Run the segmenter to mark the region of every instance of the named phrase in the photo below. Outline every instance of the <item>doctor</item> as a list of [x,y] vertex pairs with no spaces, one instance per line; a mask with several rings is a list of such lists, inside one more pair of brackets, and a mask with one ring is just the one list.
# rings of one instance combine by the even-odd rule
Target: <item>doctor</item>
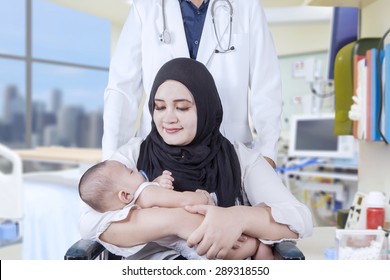
[[[135,135],[144,137],[150,132],[151,120],[147,104],[142,103],[144,92],[147,100],[156,73],[165,62],[177,57],[190,57],[203,63],[212,74],[216,82],[224,110],[224,119],[220,130],[230,141],[237,140],[261,152],[270,164],[275,167],[278,140],[280,132],[281,98],[281,82],[277,57],[263,10],[258,0],[134,0],[120,36],[110,67],[109,80],[104,97],[104,132],[102,144],[103,152],[103,159],[107,159],[122,145]],[[250,125],[249,116],[257,135],[254,139]],[[138,112],[141,104],[142,115],[138,126]]]

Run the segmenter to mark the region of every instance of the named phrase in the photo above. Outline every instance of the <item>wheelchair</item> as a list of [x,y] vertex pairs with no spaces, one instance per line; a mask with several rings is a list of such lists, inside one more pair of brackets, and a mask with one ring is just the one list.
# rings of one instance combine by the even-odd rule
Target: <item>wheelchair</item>
[[[64,257],[64,260],[120,260],[123,258],[120,256],[114,255],[104,248],[105,247],[98,242],[84,239],[81,239],[72,245],[67,251]],[[274,244],[273,247],[275,259],[280,260],[305,260],[304,254],[300,251],[295,242],[291,241],[285,241],[278,243]]]

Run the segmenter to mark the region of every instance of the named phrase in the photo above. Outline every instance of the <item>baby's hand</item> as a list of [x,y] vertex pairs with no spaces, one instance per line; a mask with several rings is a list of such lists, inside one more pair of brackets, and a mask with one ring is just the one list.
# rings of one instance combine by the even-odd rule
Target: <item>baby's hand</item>
[[153,182],[156,182],[160,184],[160,186],[169,189],[173,189],[173,183],[174,179],[171,175],[173,174],[169,171],[165,170],[162,175],[153,180]]
[[206,205],[215,205],[215,204],[210,194],[211,193],[209,193],[206,191],[202,189],[197,189],[196,192],[199,193],[200,193],[205,196],[206,200],[205,206]]

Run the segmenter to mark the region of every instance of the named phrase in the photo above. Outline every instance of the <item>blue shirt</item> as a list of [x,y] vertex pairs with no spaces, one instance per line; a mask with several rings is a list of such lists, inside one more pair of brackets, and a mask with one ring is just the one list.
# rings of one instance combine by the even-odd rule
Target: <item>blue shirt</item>
[[180,4],[184,27],[190,56],[192,59],[196,59],[200,42],[201,37],[203,28],[208,6],[209,6],[209,0],[205,0],[198,9],[190,0],[179,0]]

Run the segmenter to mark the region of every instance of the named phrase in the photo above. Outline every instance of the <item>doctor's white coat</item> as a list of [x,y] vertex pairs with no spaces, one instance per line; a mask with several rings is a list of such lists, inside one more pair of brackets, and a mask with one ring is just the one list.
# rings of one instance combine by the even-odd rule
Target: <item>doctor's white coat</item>
[[[205,64],[214,77],[222,102],[224,113],[221,131],[229,140],[252,144],[253,134],[248,119],[250,117],[257,134],[252,147],[275,161],[280,130],[280,120],[282,104],[281,97],[281,82],[277,57],[263,10],[258,0],[230,0],[233,10],[231,45],[235,49],[226,53],[215,53],[218,46],[211,16],[212,5],[215,0],[210,0],[197,56],[197,60]],[[160,67],[169,60],[178,57],[189,57],[188,49],[179,2],[178,0],[165,0],[165,12],[166,28],[172,40],[168,45],[160,41],[159,37],[163,30],[163,13],[161,0],[134,0],[111,61],[109,79],[104,98],[104,118],[103,159],[109,158],[117,148],[124,144],[134,135],[145,137],[150,130],[151,118],[147,105],[152,84],[155,76]],[[215,5],[215,24],[220,42],[223,47],[228,46],[229,34],[229,6],[222,0]],[[142,109],[142,117],[137,128],[138,110],[145,92],[146,101]]]

